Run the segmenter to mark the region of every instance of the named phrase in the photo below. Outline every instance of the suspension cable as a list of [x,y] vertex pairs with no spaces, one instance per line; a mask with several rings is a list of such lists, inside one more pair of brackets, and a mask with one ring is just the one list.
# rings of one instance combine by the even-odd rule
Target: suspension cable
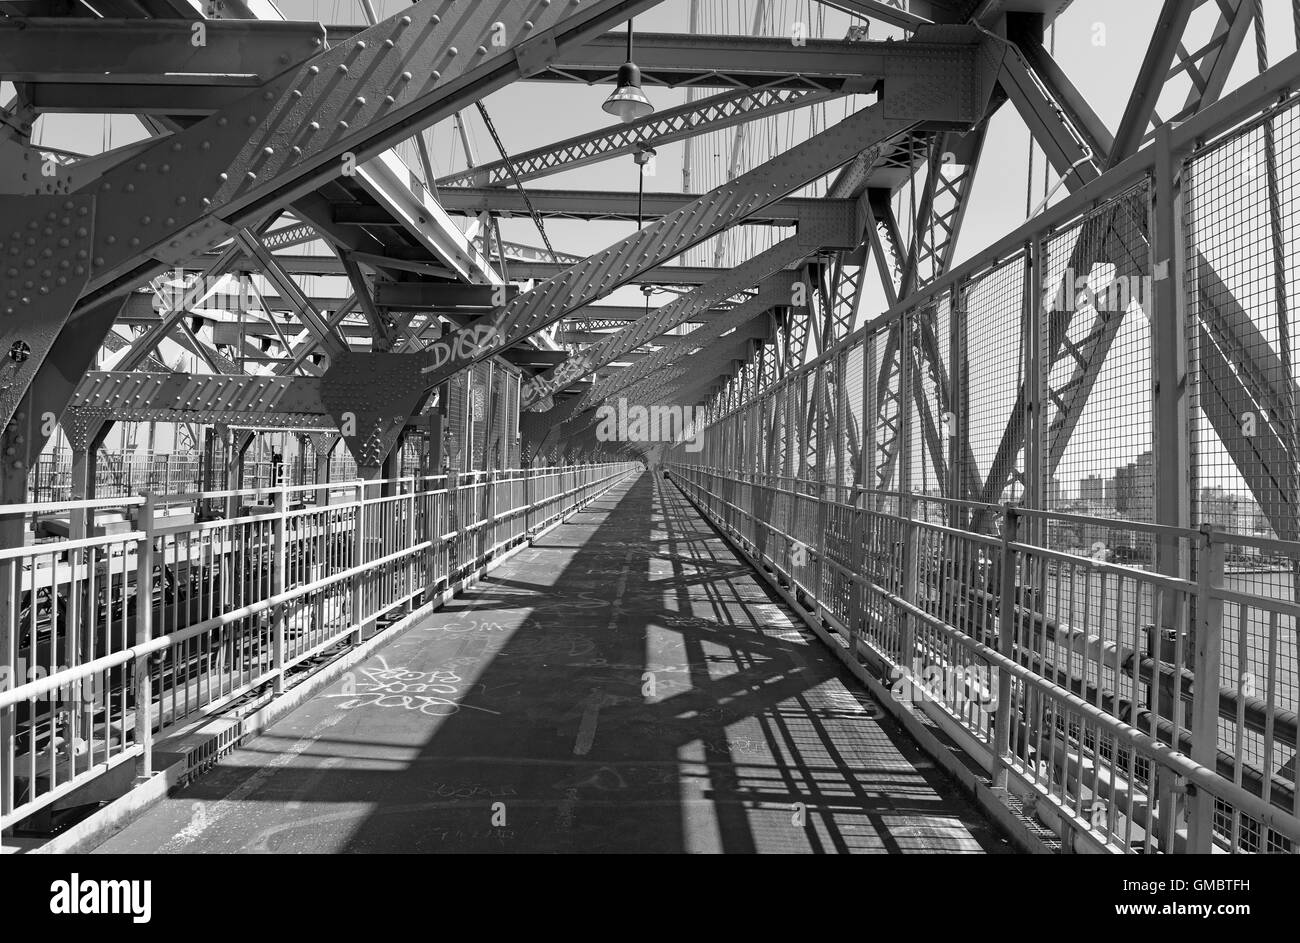
[[477,101],[476,106],[508,170],[514,184],[520,194],[553,262],[558,262],[559,258],[552,246],[541,218],[517,173],[514,162],[506,150],[498,134],[482,101]]

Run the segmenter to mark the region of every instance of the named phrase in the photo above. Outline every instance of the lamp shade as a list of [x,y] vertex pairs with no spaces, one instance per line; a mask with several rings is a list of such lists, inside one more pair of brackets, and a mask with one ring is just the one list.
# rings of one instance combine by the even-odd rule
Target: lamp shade
[[637,66],[630,61],[623,64],[619,70],[616,89],[602,106],[605,111],[619,118],[626,123],[645,117],[653,113],[654,109],[642,90],[640,73]]

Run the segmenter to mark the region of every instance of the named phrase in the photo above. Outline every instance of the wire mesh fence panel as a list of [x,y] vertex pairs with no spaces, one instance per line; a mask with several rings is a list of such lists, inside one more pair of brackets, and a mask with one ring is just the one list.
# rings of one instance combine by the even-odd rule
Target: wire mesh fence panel
[[969,484],[983,483],[969,499],[995,503],[1023,498],[1023,448],[1016,448],[1014,424],[1024,416],[1018,402],[1028,356],[1024,346],[1023,316],[1026,263],[1025,253],[1018,253],[959,289],[961,310],[955,328],[962,360],[951,371],[962,381],[954,396],[960,412],[955,421],[964,439],[963,473]]
[[[1258,723],[1281,708],[1293,719],[1297,695],[1296,630],[1300,614],[1295,605],[1300,587],[1300,554],[1292,543],[1300,531],[1300,368],[1300,345],[1294,329],[1295,291],[1300,266],[1290,249],[1297,237],[1297,175],[1300,171],[1300,115],[1294,100],[1197,153],[1184,162],[1184,245],[1189,361],[1194,520],[1226,532],[1223,589],[1238,595],[1223,605],[1220,653],[1221,686],[1235,695],[1235,709],[1219,719],[1219,747],[1234,778],[1295,807],[1295,723]],[[1253,850],[1268,850],[1278,837],[1250,818],[1225,811],[1216,819],[1216,829]]]
[[946,344],[939,340],[940,332],[946,333],[946,321],[942,324],[939,310],[931,304],[914,313],[912,321],[910,350],[909,387],[906,415],[910,418],[908,434],[911,455],[909,468],[910,482],[907,487],[912,493],[926,496],[947,494],[949,483],[947,471],[948,463],[947,437],[949,404],[945,391],[948,364],[945,357]]
[[[1039,484],[1043,507],[1095,516],[1148,522],[1153,520],[1158,457],[1153,451],[1150,307],[1152,288],[1147,232],[1149,188],[1145,181],[1042,242],[1041,304],[1037,345],[1044,395],[1037,449],[1040,456]],[[1068,527],[1049,536],[1054,546],[1104,555],[1117,561],[1151,563],[1154,554],[1150,540],[1139,532],[1131,542],[1111,544],[1108,536],[1084,543],[1087,537]]]

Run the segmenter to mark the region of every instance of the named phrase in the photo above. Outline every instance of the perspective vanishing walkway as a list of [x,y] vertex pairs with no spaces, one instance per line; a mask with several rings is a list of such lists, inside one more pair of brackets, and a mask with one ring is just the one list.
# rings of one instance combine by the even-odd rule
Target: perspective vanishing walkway
[[840,664],[694,510],[671,482],[647,473],[626,481],[487,575],[475,588],[457,598],[105,842],[103,852],[604,852],[998,852],[1012,849],[964,796],[882,712]]

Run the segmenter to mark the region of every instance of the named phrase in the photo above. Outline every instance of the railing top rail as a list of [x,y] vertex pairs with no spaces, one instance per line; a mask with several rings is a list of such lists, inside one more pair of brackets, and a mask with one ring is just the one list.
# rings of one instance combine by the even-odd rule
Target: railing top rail
[[133,497],[84,499],[52,502],[39,502],[0,504],[0,516],[10,516],[34,514],[55,514],[66,511],[93,509],[98,510],[110,510],[143,505],[146,499],[143,495]]

